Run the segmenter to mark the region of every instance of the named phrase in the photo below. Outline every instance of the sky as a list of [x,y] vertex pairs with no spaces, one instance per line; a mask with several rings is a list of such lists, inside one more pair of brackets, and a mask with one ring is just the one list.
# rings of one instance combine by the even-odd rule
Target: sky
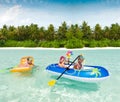
[[92,27],[93,27],[97,24],[99,24],[103,27],[105,26],[109,26],[114,23],[119,23],[120,25],[120,0],[0,0],[0,27],[1,27],[5,24],[9,26],[10,25],[18,26],[25,25],[29,25],[32,23],[37,24],[41,27],[42,26],[47,27],[51,24],[53,24],[56,28],[61,25],[64,21],[69,25],[73,24],[77,24],[81,25],[83,21],[85,21]]

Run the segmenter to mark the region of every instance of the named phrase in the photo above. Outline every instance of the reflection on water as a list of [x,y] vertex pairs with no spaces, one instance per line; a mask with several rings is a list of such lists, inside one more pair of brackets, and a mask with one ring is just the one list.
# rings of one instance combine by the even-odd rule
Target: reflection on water
[[26,77],[32,77],[35,73],[35,72],[40,70],[40,67],[38,66],[34,66],[36,67],[33,67],[31,71],[19,73],[20,76],[23,77],[21,76]]
[[[65,88],[64,87],[68,89],[80,90],[78,91],[82,92],[90,92],[99,90],[100,86],[99,88],[99,83],[94,83],[82,82],[68,79],[62,77],[62,78],[58,80],[55,86],[55,89],[57,87],[61,88]],[[54,79],[55,79],[58,77],[54,76],[50,76]],[[51,91],[54,91],[54,87],[53,90]]]

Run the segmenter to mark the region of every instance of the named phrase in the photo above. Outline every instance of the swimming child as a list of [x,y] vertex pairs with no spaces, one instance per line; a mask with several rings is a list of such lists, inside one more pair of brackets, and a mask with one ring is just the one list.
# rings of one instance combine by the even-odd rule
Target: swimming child
[[28,58],[24,58],[22,59],[20,65],[19,63],[18,67],[30,67],[34,65],[33,62],[33,61],[29,56]]
[[28,56],[27,60],[27,64],[30,66],[34,64],[33,63],[32,58],[31,60]]

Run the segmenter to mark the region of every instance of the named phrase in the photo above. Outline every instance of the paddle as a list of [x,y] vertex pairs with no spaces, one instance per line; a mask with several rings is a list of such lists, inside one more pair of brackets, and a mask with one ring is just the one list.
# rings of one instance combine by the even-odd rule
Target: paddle
[[78,55],[72,63],[71,61],[71,63],[61,74],[56,80],[52,80],[48,82],[49,87],[50,86],[54,86],[57,80],[61,79],[60,78],[69,68],[78,58],[79,57]]

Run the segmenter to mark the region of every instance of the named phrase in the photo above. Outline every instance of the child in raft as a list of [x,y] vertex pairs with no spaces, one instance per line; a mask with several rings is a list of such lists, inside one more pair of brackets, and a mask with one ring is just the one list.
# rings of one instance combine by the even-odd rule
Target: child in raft
[[76,62],[74,65],[74,69],[75,69],[79,70],[83,68],[82,62],[83,64],[84,59],[82,55],[81,54],[78,58],[77,64]]
[[25,63],[19,65],[19,67],[30,67],[34,65],[32,61],[32,59],[28,58],[27,58]]
[[59,60],[59,61],[58,65],[63,68],[67,68],[65,65],[66,61],[66,58],[63,56],[61,56]]
[[33,60],[31,58],[27,58],[27,65],[29,66],[33,66],[34,64],[33,65]]

